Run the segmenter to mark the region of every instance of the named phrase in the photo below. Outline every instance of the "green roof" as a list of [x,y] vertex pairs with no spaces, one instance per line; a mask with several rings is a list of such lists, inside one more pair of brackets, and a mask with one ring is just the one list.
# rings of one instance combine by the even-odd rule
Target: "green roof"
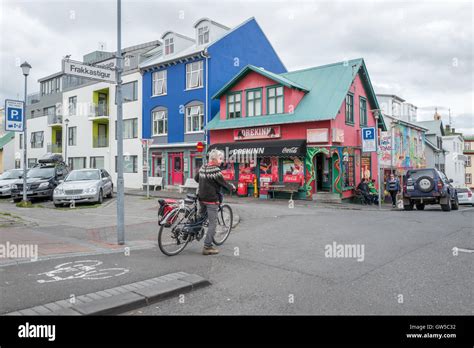
[[308,91],[308,89],[282,76],[283,75],[276,74],[267,70],[251,65],[247,65],[236,75],[219,90],[212,96],[212,99],[216,99],[218,98],[239,81],[241,77],[252,71],[256,72],[289,88],[293,87],[304,91]]
[[11,141],[14,137],[14,132],[8,132],[2,137],[0,137],[0,149],[3,149],[4,146]]
[[[336,117],[350,87],[360,69],[362,81],[368,93],[369,103],[373,109],[380,109],[365,66],[363,58],[285,73],[277,75],[262,69],[249,66],[244,69],[216,94],[216,98],[237,81],[249,69],[267,75],[272,74],[274,80],[274,76],[278,76],[282,84],[287,83],[296,88],[308,91],[296,108],[293,113],[277,114],[221,120],[218,114],[208,123],[206,129],[213,130],[256,126],[272,124],[297,123],[315,121],[330,120]],[[382,129],[386,130],[385,122],[382,115],[380,124]]]
[[463,137],[464,139],[465,140],[470,141],[474,141],[474,136],[472,135],[468,135]]

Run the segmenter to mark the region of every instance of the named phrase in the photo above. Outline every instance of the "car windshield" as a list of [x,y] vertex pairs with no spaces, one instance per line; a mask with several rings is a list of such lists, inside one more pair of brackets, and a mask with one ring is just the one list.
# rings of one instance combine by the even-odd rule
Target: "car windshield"
[[27,178],[49,178],[54,176],[54,168],[52,167],[46,167],[44,168],[33,168],[29,170],[27,174]]
[[427,170],[409,171],[407,174],[407,178],[413,178],[411,179],[416,180],[419,178],[423,176],[427,176],[431,178],[434,178],[434,174],[433,170],[427,169]]
[[65,181],[73,181],[92,180],[99,180],[99,171],[97,170],[88,170],[86,171],[72,171],[67,177]]
[[18,179],[22,175],[23,171],[15,170],[11,170],[13,171],[7,171],[0,175],[0,180],[13,179]]

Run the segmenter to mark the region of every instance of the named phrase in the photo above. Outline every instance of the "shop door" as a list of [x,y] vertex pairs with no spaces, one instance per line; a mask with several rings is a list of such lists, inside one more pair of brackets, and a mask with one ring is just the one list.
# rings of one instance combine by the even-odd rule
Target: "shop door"
[[173,153],[169,154],[170,176],[170,181],[172,185],[182,185],[183,183],[183,153]]

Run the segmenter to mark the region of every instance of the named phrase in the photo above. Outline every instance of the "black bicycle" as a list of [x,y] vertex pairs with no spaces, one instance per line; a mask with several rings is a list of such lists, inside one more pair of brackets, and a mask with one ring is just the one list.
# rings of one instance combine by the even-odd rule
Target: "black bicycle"
[[[204,236],[207,230],[208,222],[207,213],[204,217],[199,215],[199,209],[198,196],[193,194],[187,194],[185,199],[181,201],[179,205],[166,215],[166,216],[160,223],[160,229],[158,235],[158,245],[160,249],[165,255],[172,256],[179,254],[188,244],[194,240],[200,241]],[[213,238],[214,245],[222,245],[227,239],[232,229],[233,217],[233,213],[231,207],[227,204],[223,204],[221,199],[218,206],[216,232]]]

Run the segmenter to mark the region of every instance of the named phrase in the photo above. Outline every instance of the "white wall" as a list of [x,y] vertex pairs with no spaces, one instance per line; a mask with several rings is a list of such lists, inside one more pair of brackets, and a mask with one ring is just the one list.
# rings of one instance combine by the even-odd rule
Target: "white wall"
[[14,140],[12,140],[3,147],[3,171],[9,170],[10,169],[14,169],[15,165],[15,144]]
[[443,148],[448,152],[445,158],[445,173],[449,179],[453,179],[453,185],[457,187],[461,187],[465,186],[465,162],[462,158],[465,156],[463,154],[464,142],[460,136],[444,136],[443,139]]
[[[77,126],[77,137],[76,146],[67,145],[67,157],[86,157],[86,167],[90,167],[90,157],[104,157],[104,169],[110,173],[116,186],[115,159],[117,151],[117,143],[115,139],[116,133],[115,124],[117,112],[115,102],[115,85],[103,82],[100,82],[69,91],[63,92],[63,103],[66,107],[64,119],[69,119],[68,128]],[[138,137],[134,139],[124,139],[123,144],[123,149],[124,155],[137,156],[137,173],[124,173],[124,183],[126,188],[141,188],[143,180],[143,167],[142,163],[143,159],[141,141],[141,110],[142,106],[141,101],[142,96],[141,89],[141,75],[137,72],[122,76],[123,83],[137,81],[137,87],[138,95],[136,101],[128,102],[123,104],[123,119],[138,118]],[[108,135],[109,139],[109,146],[102,148],[94,148],[92,143],[93,141],[92,131],[93,127],[93,121],[89,120],[87,113],[93,102],[93,92],[105,88],[109,88],[109,131]],[[77,106],[78,114],[74,115],[68,115],[67,106],[69,97],[77,96]],[[63,130],[63,157],[67,138],[66,131],[64,125]]]

